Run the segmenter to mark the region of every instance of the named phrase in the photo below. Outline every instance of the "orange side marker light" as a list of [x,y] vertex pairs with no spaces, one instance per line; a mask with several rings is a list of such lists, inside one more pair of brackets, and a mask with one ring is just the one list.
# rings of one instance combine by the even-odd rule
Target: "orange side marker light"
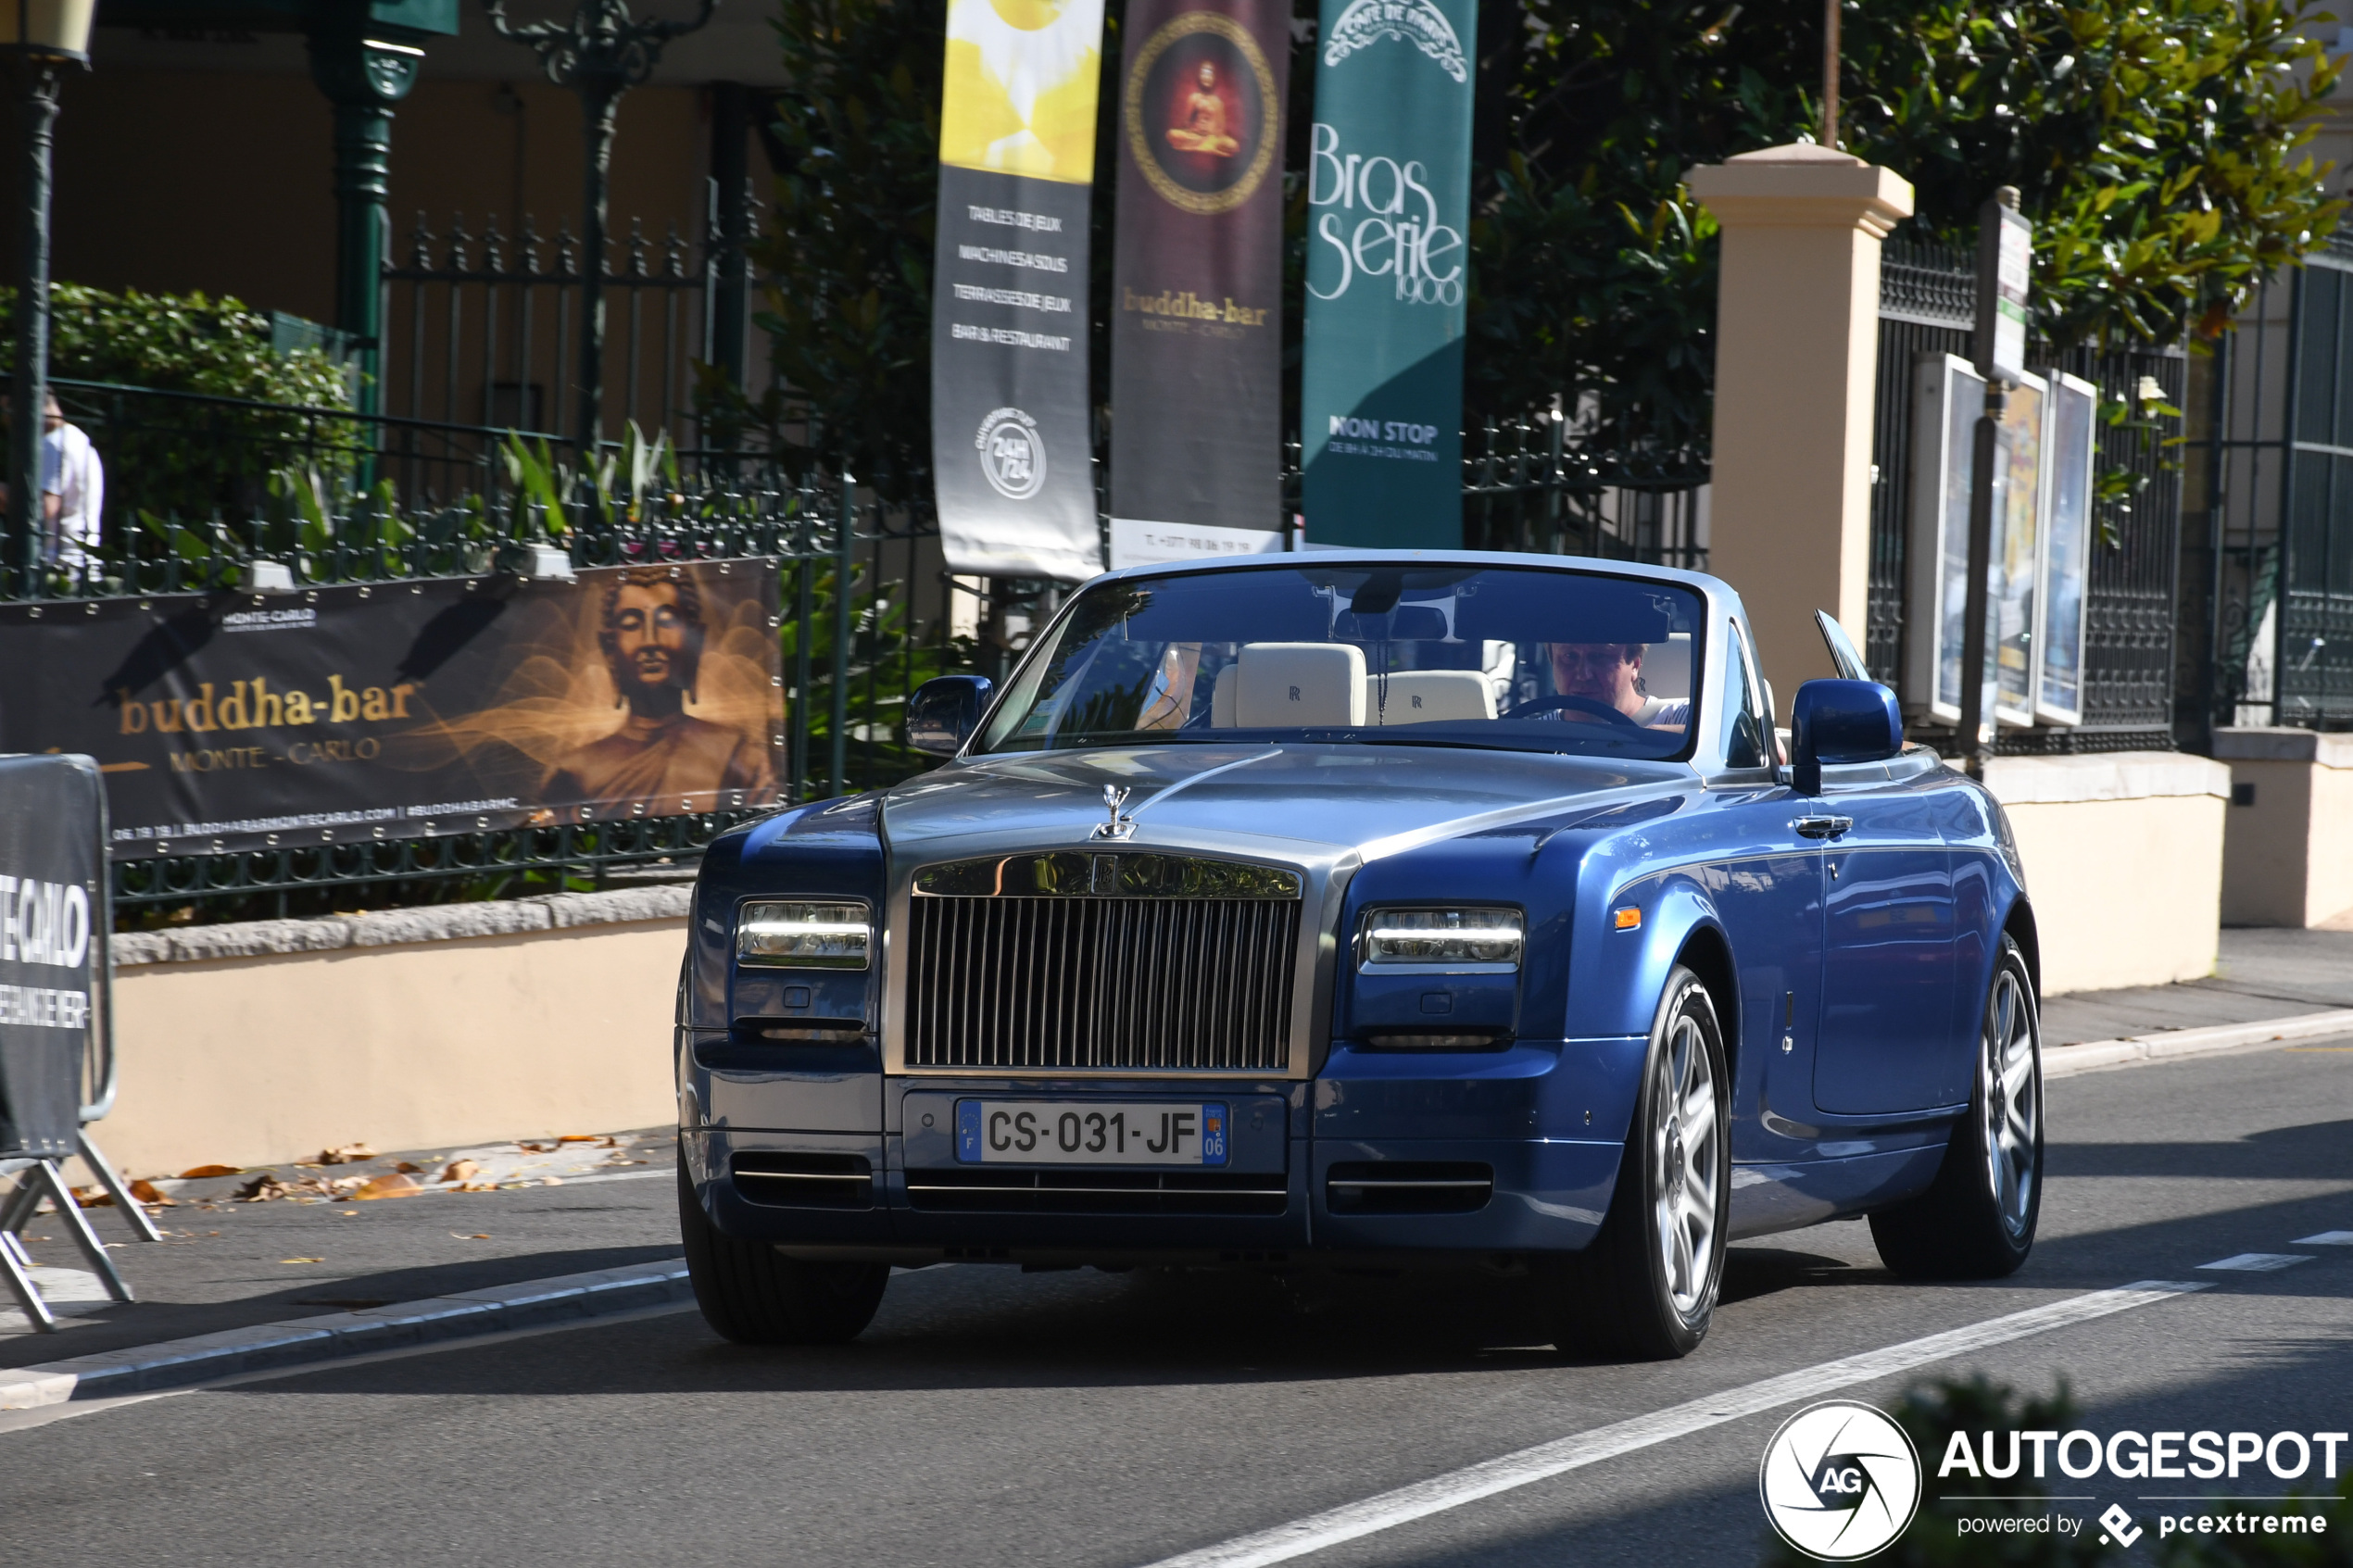
[[1621,931],[1639,929],[1642,923],[1642,910],[1637,907],[1630,906],[1616,909],[1615,914],[1615,928]]

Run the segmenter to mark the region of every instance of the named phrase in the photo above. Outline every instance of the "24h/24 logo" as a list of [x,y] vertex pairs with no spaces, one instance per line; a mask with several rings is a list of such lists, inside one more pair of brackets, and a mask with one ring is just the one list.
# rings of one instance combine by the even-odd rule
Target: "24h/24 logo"
[[1034,497],[1043,485],[1047,468],[1046,452],[1036,420],[1019,408],[1002,408],[993,410],[979,425],[975,442],[983,473],[993,489],[1008,499],[1019,501]]
[[1894,1542],[1911,1523],[1921,1497],[1921,1465],[1908,1436],[1886,1414],[1869,1405],[1833,1400],[1809,1406],[1786,1421],[1767,1446],[1758,1482],[1765,1511],[1777,1532],[1795,1549],[1822,1562],[1851,1562],[1872,1555]]

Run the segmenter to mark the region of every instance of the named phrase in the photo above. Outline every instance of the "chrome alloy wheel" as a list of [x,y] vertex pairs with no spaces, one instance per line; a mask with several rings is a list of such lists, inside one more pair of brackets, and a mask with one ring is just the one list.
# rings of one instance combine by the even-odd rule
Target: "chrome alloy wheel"
[[2014,1236],[2023,1232],[2033,1202],[2041,1115],[2041,1087],[2036,1051],[2036,1027],[2032,1004],[2014,972],[2007,968],[1997,972],[1985,1019],[1980,1065],[1980,1097],[1985,1121],[1983,1145],[1987,1166],[1988,1189],[2004,1227]]
[[1655,1223],[1668,1295],[1677,1312],[1687,1317],[1698,1310],[1708,1288],[1718,1213],[1719,1185],[1723,1177],[1718,1133],[1718,1087],[1700,1021],[1686,1011],[1678,1011],[1655,1060],[1651,1140]]

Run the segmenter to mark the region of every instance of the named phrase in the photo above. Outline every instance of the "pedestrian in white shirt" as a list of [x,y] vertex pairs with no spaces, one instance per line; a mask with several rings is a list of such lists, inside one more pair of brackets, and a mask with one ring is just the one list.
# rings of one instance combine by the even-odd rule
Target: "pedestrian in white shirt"
[[86,432],[67,421],[54,394],[44,403],[43,451],[43,508],[44,559],[79,580],[94,568],[100,542],[104,485],[104,467]]

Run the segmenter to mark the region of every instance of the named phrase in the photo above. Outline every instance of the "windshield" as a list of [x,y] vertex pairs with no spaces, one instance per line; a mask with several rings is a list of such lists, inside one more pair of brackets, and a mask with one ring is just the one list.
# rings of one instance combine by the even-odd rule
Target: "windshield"
[[975,749],[993,753],[1199,741],[1297,741],[1454,745],[1663,759],[1685,752],[1701,666],[1704,606],[1697,593],[1672,585],[1588,573],[1522,568],[1306,567],[1122,579],[1085,591],[1023,668]]

